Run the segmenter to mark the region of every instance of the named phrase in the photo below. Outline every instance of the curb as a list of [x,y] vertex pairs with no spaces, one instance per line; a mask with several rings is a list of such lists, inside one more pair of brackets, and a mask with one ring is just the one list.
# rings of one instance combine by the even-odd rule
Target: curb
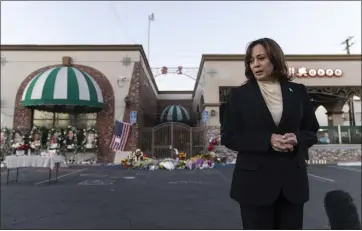
[[340,166],[362,166],[361,163],[362,162],[339,162],[335,165]]

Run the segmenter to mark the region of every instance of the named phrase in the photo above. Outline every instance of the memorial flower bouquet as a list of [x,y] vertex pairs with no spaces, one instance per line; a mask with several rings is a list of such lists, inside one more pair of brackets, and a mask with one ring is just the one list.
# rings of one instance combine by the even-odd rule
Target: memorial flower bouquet
[[167,158],[165,159],[161,161],[160,160],[159,167],[161,169],[173,170],[175,169],[177,165],[177,161],[173,159],[169,158]]
[[187,157],[187,153],[185,152],[180,152],[179,154],[178,152],[177,158],[180,160],[185,160]]
[[211,138],[209,142],[208,151],[210,151],[210,152],[214,150],[215,146],[218,145],[218,139],[216,138]]
[[212,159],[207,155],[198,155],[193,157],[188,160],[187,160],[186,164],[186,168],[191,169],[197,169],[212,168],[214,167],[214,163]]
[[121,164],[123,168],[132,168],[133,166],[132,167],[132,163],[128,158],[124,158],[123,160],[122,158]]
[[26,143],[21,143],[19,144],[18,142],[18,146],[14,149],[18,151],[21,150],[28,151],[30,149],[30,145]]
[[179,160],[176,167],[178,169],[185,169],[186,167],[187,161],[183,160]]

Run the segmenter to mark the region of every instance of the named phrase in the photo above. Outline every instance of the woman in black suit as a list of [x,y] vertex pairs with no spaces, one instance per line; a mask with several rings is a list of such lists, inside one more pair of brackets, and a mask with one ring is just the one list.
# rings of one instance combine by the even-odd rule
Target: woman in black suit
[[241,216],[244,229],[302,229],[303,221],[303,204],[309,200],[309,185],[305,160],[308,155],[308,149],[317,142],[316,134],[319,127],[314,110],[311,105],[304,85],[291,82],[289,77],[288,70],[283,51],[273,39],[263,38],[250,43],[247,49],[245,59],[245,74],[248,80],[242,85],[231,90],[226,104],[222,126],[222,136],[221,141],[227,148],[238,151],[231,187],[230,196],[240,204]]

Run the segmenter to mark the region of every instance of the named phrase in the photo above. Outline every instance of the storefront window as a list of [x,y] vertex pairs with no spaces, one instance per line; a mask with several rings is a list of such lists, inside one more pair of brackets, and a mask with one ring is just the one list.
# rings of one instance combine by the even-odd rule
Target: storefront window
[[33,125],[40,127],[50,128],[54,127],[59,128],[65,128],[69,126],[73,126],[79,129],[90,127],[94,127],[96,124],[96,113],[88,114],[76,114],[78,115],[73,114],[57,113],[47,112],[35,110],[33,112]]

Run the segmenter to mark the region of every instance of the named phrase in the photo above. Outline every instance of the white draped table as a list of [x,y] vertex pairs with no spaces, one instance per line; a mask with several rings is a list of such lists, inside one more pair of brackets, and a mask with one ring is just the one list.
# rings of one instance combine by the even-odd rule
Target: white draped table
[[[6,160],[7,174],[7,183],[14,182],[18,182],[19,170],[19,168],[49,168],[49,182],[50,184],[51,177],[51,173],[54,168],[56,168],[56,177],[55,179],[57,182],[58,178],[58,173],[59,165],[66,160],[63,156],[7,156],[5,160]],[[12,181],[9,181],[9,174],[11,169],[15,169],[17,170],[16,175],[16,180]]]

